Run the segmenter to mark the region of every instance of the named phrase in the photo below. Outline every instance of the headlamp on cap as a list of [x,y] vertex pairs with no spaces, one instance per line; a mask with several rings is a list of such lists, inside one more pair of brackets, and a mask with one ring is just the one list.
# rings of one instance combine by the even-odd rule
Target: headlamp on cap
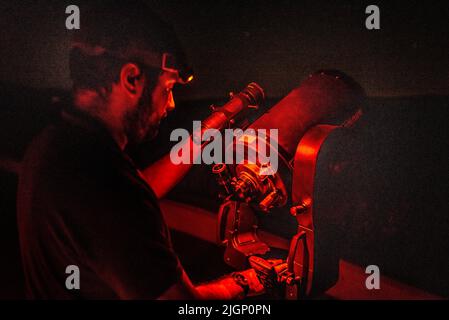
[[194,77],[193,74],[193,70],[191,67],[185,66],[180,66],[173,55],[169,53],[163,53],[162,56],[162,64],[161,69],[164,71],[170,72],[177,73],[178,77],[177,83],[186,84],[192,81]]
[[194,78],[193,69],[186,64],[181,62],[172,54],[167,52],[160,54],[145,50],[139,50],[135,48],[130,48],[125,52],[119,52],[107,49],[101,46],[92,46],[82,42],[71,42],[71,49],[75,48],[80,50],[85,54],[91,56],[100,56],[104,54],[107,54],[113,57],[125,60],[129,60],[129,57],[140,57],[144,64],[150,67],[157,68],[161,67],[161,70],[177,74],[177,82],[181,84],[186,84],[191,82]]

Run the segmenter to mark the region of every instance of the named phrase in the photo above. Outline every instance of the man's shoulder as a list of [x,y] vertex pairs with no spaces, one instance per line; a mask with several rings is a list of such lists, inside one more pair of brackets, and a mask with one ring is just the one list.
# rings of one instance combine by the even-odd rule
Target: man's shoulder
[[52,124],[43,129],[40,133],[35,136],[26,149],[23,159],[23,164],[24,170],[29,169],[43,169],[47,167],[51,167],[55,168],[66,165],[71,162],[78,160],[75,158],[81,158],[87,154],[79,149],[80,145],[79,143],[76,149],[72,135],[73,135],[67,127],[62,124],[58,123],[56,124]]
[[88,130],[63,122],[48,126],[35,137],[28,147],[22,162],[22,173],[23,177],[32,176],[40,180],[43,185],[55,184],[57,186],[77,187],[80,183],[84,188],[107,189],[111,191],[128,193],[142,189],[144,184],[140,180],[136,169],[130,160],[114,143],[103,131],[93,130]]
[[22,172],[21,177],[24,187],[35,190],[37,186],[48,188],[47,192],[75,196],[82,193],[80,189],[85,193],[102,194],[110,198],[120,197],[124,202],[128,198],[131,203],[143,198],[150,198],[152,203],[157,207],[157,201],[151,189],[140,177],[133,163],[107,136],[104,131],[86,130],[63,122],[48,126],[34,139],[27,149],[22,165]]
[[63,186],[72,184],[86,179],[101,182],[101,176],[112,176],[119,173],[120,168],[112,164],[118,162],[119,155],[112,152],[95,137],[74,127],[62,122],[49,125],[38,134],[28,146],[22,161],[22,170],[21,174],[25,179],[32,176],[35,183],[39,182],[43,185],[49,185],[54,182],[58,185]]

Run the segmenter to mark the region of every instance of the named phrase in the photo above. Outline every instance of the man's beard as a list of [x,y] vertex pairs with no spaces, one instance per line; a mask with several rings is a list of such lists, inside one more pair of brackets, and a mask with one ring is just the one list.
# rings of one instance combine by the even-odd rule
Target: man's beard
[[150,117],[152,112],[155,112],[152,103],[152,90],[150,86],[146,85],[135,109],[126,113],[124,120],[124,125],[125,133],[127,136],[128,144],[136,146],[154,138],[158,135],[159,123],[150,123]]

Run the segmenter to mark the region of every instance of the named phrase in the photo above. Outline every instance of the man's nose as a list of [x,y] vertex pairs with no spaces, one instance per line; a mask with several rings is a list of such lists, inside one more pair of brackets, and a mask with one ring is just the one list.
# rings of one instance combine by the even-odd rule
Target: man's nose
[[175,107],[175,103],[172,91],[170,91],[168,96],[167,103],[167,111],[172,111]]

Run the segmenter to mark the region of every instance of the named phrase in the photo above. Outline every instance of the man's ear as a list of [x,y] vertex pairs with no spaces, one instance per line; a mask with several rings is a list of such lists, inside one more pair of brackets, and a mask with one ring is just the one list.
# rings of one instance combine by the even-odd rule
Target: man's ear
[[120,73],[120,84],[126,94],[127,94],[132,98],[139,98],[142,93],[144,86],[144,78],[141,70],[137,64],[133,63],[127,63],[122,66]]

